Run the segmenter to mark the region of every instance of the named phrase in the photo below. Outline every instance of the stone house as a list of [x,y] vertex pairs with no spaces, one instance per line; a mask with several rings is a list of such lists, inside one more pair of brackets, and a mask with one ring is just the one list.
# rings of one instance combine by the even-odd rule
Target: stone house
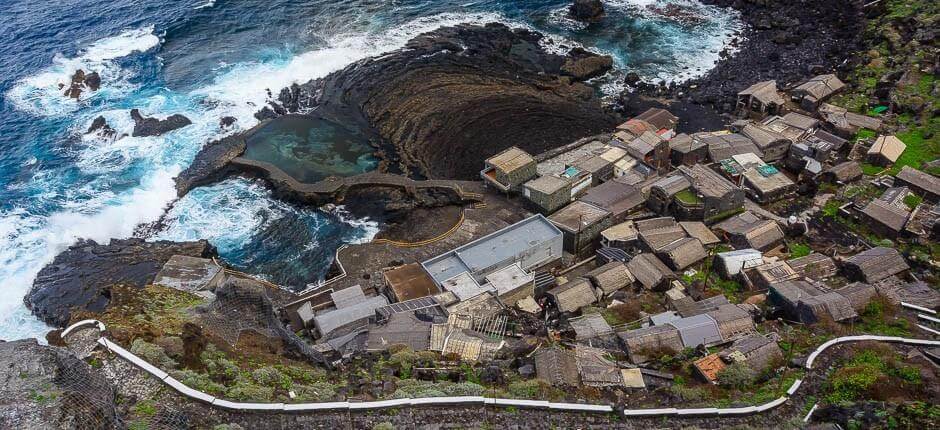
[[639,364],[658,357],[659,353],[674,354],[683,350],[683,344],[678,329],[670,325],[664,325],[660,326],[655,326],[622,332],[618,333],[628,357],[631,362]]
[[714,225],[713,229],[738,249],[752,248],[761,251],[766,251],[779,246],[786,236],[774,220],[762,220],[751,212],[747,211]]
[[750,153],[763,156],[762,151],[747,137],[737,133],[717,133],[704,132],[692,134],[693,140],[698,140],[706,144],[709,158],[712,162],[718,162],[722,160],[728,159],[735,155]]
[[[903,230],[910,217],[911,213],[906,206],[895,204],[888,200],[881,198],[877,198],[868,203],[860,212],[868,227],[880,236],[894,239],[898,237]],[[905,188],[903,188],[905,196],[907,193]]]
[[791,143],[807,140],[813,133],[819,125],[819,121],[814,118],[794,112],[790,112],[782,116],[773,116],[766,119],[763,122],[767,129],[771,130],[789,139]]
[[694,238],[686,237],[674,241],[659,250],[656,254],[673,269],[678,271],[686,268],[706,258],[708,254],[699,240]]
[[598,298],[590,281],[583,278],[577,278],[550,290],[546,293],[553,301],[560,312],[575,312],[584,307],[593,304]]
[[824,120],[831,131],[840,137],[847,139],[853,139],[861,129],[866,129],[874,131],[879,131],[882,127],[882,120],[864,115],[853,113],[844,108],[826,103],[822,103],[818,109],[818,113]]
[[485,161],[485,167],[480,174],[485,183],[493,186],[502,191],[506,192],[517,190],[521,185],[537,176],[537,164],[534,158],[526,152],[516,147],[511,147],[491,157]]
[[676,278],[675,273],[671,270],[660,260],[655,255],[648,253],[643,253],[632,258],[627,264],[629,271],[644,288],[651,290],[659,290],[668,288],[668,281]]
[[406,345],[413,351],[427,351],[430,347],[430,336],[432,323],[428,321],[423,321],[416,316],[413,312],[408,313],[396,313],[391,315],[386,324],[370,328],[367,336],[366,351],[384,351],[394,345]]
[[829,168],[824,171],[820,177],[821,182],[825,182],[839,184],[847,184],[862,178],[863,174],[860,164],[856,161],[845,161]]
[[614,334],[614,331],[601,314],[597,313],[593,313],[580,317],[569,319],[569,322],[575,334],[575,340],[580,341],[589,340]]
[[649,131],[640,135],[628,143],[625,148],[630,156],[642,162],[662,174],[668,171],[670,167],[670,149],[668,141],[664,139],[659,135],[653,132]]
[[787,263],[794,271],[804,277],[815,280],[825,280],[835,275],[839,271],[833,259],[821,253],[812,252],[812,253],[803,257],[788,260]]
[[929,285],[922,281],[912,282],[905,282],[894,276],[892,276],[874,284],[876,291],[890,302],[896,305],[900,304],[901,302],[908,303],[931,309],[935,309],[940,308],[940,291],[933,289]]
[[545,381],[554,386],[563,386],[576,387],[580,385],[580,379],[577,364],[577,360],[573,352],[556,347],[540,348],[535,354],[535,361],[536,373],[538,378]]
[[871,164],[879,166],[888,166],[894,164],[906,149],[906,144],[895,136],[879,136],[874,143],[868,150],[866,156],[866,161]]
[[692,298],[687,296],[681,298],[677,300],[673,300],[671,304],[676,310],[679,316],[686,318],[697,315],[706,314],[710,312],[715,311],[725,305],[730,304],[727,298],[723,295],[717,295],[696,301]]
[[634,118],[638,120],[646,121],[656,129],[656,133],[667,139],[672,138],[679,120],[680,119],[668,111],[660,108],[650,108]]
[[762,119],[770,115],[778,115],[784,112],[786,101],[777,88],[776,81],[771,80],[756,83],[738,93],[736,109],[739,115],[749,117],[756,119]]
[[614,167],[613,163],[600,156],[589,155],[577,160],[571,165],[581,172],[585,172],[590,174],[592,179],[592,186],[596,186],[612,178],[614,174]]
[[768,162],[774,161],[782,159],[786,156],[793,141],[765,124],[746,121],[733,124],[733,129],[751,140],[760,150],[763,154],[762,159]]
[[647,200],[647,206],[653,211],[660,214],[668,214],[673,210],[674,196],[678,193],[689,188],[692,184],[684,175],[678,174],[666,177],[655,181],[650,187],[649,196]]
[[671,160],[673,165],[678,166],[682,165],[691,166],[705,161],[708,156],[708,151],[707,144],[703,141],[699,139],[694,139],[688,135],[683,133],[675,136],[669,141]]
[[656,252],[675,241],[687,237],[683,228],[671,217],[659,217],[646,219],[635,222],[638,232],[643,243],[649,251]]
[[904,166],[896,176],[896,185],[905,185],[916,194],[920,195],[927,201],[934,203],[940,202],[940,178],[920,170],[915,169],[909,166]]
[[801,322],[808,324],[815,323],[824,318],[828,318],[836,322],[841,322],[856,319],[858,315],[847,298],[836,292],[828,292],[823,294],[802,299],[799,303],[797,309],[797,313]]
[[782,363],[784,358],[782,351],[776,341],[767,336],[759,334],[753,334],[737,340],[728,347],[718,353],[722,360],[728,363],[742,362],[747,364],[750,368],[758,372],[762,372],[771,366],[777,363]]
[[644,207],[646,202],[646,198],[639,187],[622,182],[616,179],[609,181],[588,190],[579,200],[590,204],[607,211],[611,214],[611,223],[617,223],[622,222],[632,213]]
[[834,74],[826,74],[812,77],[789,92],[792,100],[800,105],[801,109],[810,112],[816,111],[822,102],[826,101],[833,95],[845,88],[845,84]]
[[586,252],[592,252],[599,233],[612,225],[611,213],[606,210],[582,201],[575,201],[550,216],[548,220],[563,232],[564,248],[567,252],[577,255],[582,255]]
[[587,278],[593,283],[593,285],[605,295],[611,294],[619,290],[632,285],[635,279],[624,263],[617,261],[612,261],[593,270],[584,275]]
[[677,169],[690,182],[690,189],[694,196],[689,196],[681,192],[674,194],[676,212],[684,219],[705,220],[713,219],[718,216],[740,210],[744,207],[745,192],[714,171],[699,164],[689,167],[681,166]]
[[747,305],[726,304],[719,307],[719,308],[706,314],[716,322],[722,341],[729,341],[756,332],[753,320],[749,312],[742,307]]
[[845,260],[843,268],[847,276],[851,279],[872,283],[880,281],[889,277],[909,270],[909,266],[896,249],[884,247],[876,247],[871,249],[861,252]]
[[604,247],[610,247],[625,250],[631,250],[636,248],[639,243],[639,236],[634,221],[630,220],[613,226],[601,232],[601,245]]
[[551,175],[545,175],[537,178],[525,183],[523,187],[523,193],[527,200],[534,205],[540,213],[547,215],[552,213],[570,203],[572,195],[572,183],[566,179]]

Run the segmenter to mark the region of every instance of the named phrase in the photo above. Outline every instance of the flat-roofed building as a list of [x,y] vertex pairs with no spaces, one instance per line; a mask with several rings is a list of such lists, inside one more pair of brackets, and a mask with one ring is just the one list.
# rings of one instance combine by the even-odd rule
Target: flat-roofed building
[[534,178],[537,174],[537,164],[534,158],[526,152],[516,147],[511,147],[485,160],[485,168],[480,172],[481,177],[486,183],[506,192],[517,189],[526,182]]
[[741,134],[752,140],[763,154],[762,159],[768,162],[782,159],[786,156],[790,146],[793,142],[784,135],[776,131],[763,123],[744,122],[735,126]]
[[487,282],[493,289],[502,303],[508,306],[514,306],[522,299],[535,295],[535,275],[522,269],[519,263],[515,263],[490,274],[485,277]]
[[386,285],[392,296],[396,301],[405,301],[433,295],[440,293],[440,290],[436,282],[428,274],[420,264],[416,263],[407,264],[385,271],[384,274]]
[[477,282],[483,282],[486,276],[517,262],[525,270],[530,271],[554,262],[562,257],[563,236],[561,231],[541,215],[536,215],[421,263],[427,271],[440,285],[446,280],[468,271]]

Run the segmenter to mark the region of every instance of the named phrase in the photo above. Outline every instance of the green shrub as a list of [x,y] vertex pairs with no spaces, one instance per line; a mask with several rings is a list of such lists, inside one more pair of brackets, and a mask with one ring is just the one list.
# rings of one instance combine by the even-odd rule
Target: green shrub
[[213,381],[209,375],[192,371],[192,370],[186,369],[174,372],[172,376],[188,387],[214,395],[222,395],[225,391],[225,387]]
[[228,399],[239,401],[264,402],[270,401],[274,393],[274,388],[267,386],[261,386],[253,383],[246,378],[239,378],[234,385],[227,388],[225,394]]
[[409,349],[405,349],[390,355],[388,362],[389,364],[399,369],[399,374],[401,378],[410,378],[414,364],[418,358],[416,354]]
[[443,391],[449,396],[479,396],[483,394],[486,388],[476,383],[470,382],[463,382],[444,387]]
[[806,256],[810,254],[812,250],[808,245],[801,243],[796,243],[789,246],[790,252],[790,258],[797,258]]
[[175,369],[179,364],[167,355],[163,348],[158,345],[153,344],[146,341],[141,338],[137,338],[132,343],[130,351],[142,359],[153,365],[165,370]]
[[717,375],[719,385],[730,388],[741,389],[745,388],[753,384],[757,377],[757,373],[745,363],[738,362],[730,365],[719,371]]
[[543,383],[535,378],[531,380],[527,380],[515,382],[508,385],[507,390],[508,392],[513,398],[538,400],[541,396],[543,389]]
[[279,387],[285,390],[289,390],[293,384],[293,381],[289,377],[273,367],[267,366],[256,369],[252,373],[253,379],[260,385],[272,387]]
[[136,403],[133,409],[136,414],[144,416],[152,416],[156,414],[157,410],[155,405],[153,401],[147,400],[143,400],[137,403]]
[[675,395],[679,397],[684,401],[689,402],[699,402],[703,400],[707,397],[707,392],[700,387],[692,387],[681,385],[670,385],[670,391]]
[[336,386],[327,382],[315,382],[308,385],[294,385],[293,390],[299,401],[330,401],[336,398]]
[[382,423],[377,424],[371,428],[374,430],[395,430],[395,426],[388,422],[384,422]]

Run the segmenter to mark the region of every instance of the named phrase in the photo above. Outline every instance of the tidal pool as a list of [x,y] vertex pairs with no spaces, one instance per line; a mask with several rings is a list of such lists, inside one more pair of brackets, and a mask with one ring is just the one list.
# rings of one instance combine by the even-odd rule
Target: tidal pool
[[274,120],[261,128],[247,139],[244,158],[271,163],[301,182],[315,182],[330,176],[350,176],[373,170],[378,162],[372,155],[373,149],[364,136],[339,124],[322,119],[296,115],[288,115]]

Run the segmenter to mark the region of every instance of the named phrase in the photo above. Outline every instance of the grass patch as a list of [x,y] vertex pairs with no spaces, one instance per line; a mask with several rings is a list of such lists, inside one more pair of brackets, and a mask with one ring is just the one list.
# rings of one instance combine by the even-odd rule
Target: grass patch
[[902,201],[912,210],[916,209],[923,201],[923,198],[917,195],[913,194],[908,194]]
[[789,245],[790,258],[798,258],[807,256],[812,253],[812,249],[804,243],[795,243]]
[[685,189],[675,194],[675,198],[680,202],[687,205],[697,205],[703,203],[702,199],[695,193],[689,189]]

